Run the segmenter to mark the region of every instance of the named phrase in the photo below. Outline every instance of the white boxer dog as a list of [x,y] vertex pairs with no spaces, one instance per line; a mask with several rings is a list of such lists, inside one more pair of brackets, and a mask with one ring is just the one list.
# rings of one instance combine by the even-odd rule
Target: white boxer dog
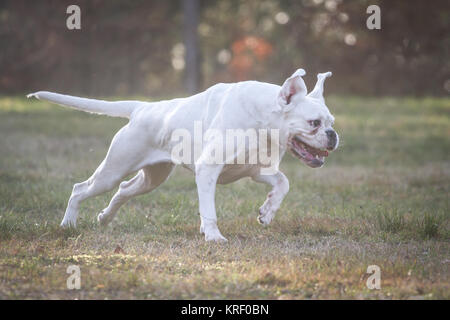
[[[119,185],[119,189],[107,207],[98,216],[98,221],[105,225],[113,219],[120,206],[132,197],[152,191],[166,180],[176,164],[180,164],[194,172],[199,200],[199,211],[201,219],[200,233],[204,233],[206,241],[226,241],[218,229],[215,205],[215,188],[217,183],[224,184],[246,177],[270,185],[272,189],[259,210],[258,222],[265,225],[270,223],[289,189],[288,179],[278,169],[278,165],[287,149],[310,167],[321,167],[328,152],[337,149],[339,138],[333,128],[334,118],[328,110],[323,97],[323,85],[326,78],[331,76],[331,72],[318,74],[314,90],[308,94],[306,86],[302,78],[305,74],[304,69],[299,69],[280,86],[254,81],[214,85],[205,91],[190,97],[157,102],[124,101],[110,102],[77,97],[42,91],[27,95],[79,110],[117,117],[129,118],[129,122],[114,137],[104,160],[88,180],[74,185],[62,223],[62,227],[75,226],[81,201],[108,191]],[[277,135],[266,135],[259,139],[258,150],[265,143],[278,157],[269,165],[259,160],[251,163],[227,162],[211,162],[212,150],[218,151],[217,145],[223,141],[211,137],[185,144],[201,150],[198,155],[189,156],[189,152],[183,150],[183,155],[175,160],[172,149],[177,145],[173,135],[181,129],[195,137],[195,123],[201,124],[201,133],[211,129],[217,134],[226,134],[227,129],[252,130],[276,130]],[[128,181],[120,182],[129,174],[137,171],[136,176]],[[248,161],[249,148],[245,143],[244,149]],[[262,172],[270,166],[273,171]]]

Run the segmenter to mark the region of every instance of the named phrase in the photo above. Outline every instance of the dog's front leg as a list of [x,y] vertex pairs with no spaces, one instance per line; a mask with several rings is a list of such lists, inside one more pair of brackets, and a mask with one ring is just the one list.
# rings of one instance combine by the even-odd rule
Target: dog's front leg
[[205,234],[205,241],[227,241],[227,239],[222,236],[217,226],[217,220],[215,206],[215,191],[217,180],[222,170],[223,165],[214,164],[214,165],[199,163],[197,163],[195,169],[195,175],[199,200],[199,209],[201,220],[200,232]]
[[289,182],[285,175],[279,171],[273,175],[263,175],[259,174],[252,177],[254,181],[264,183],[269,185],[273,188],[269,193],[264,203],[259,210],[258,220],[262,225],[267,225],[271,222],[274,217],[276,212],[279,208],[285,196],[289,190]]

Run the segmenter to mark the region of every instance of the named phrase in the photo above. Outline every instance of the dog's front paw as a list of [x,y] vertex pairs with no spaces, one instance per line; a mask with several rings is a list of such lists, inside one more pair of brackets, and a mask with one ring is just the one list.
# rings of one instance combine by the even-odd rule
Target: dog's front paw
[[222,235],[218,229],[219,228],[214,228],[216,229],[204,230],[203,231],[205,235],[205,240],[209,242],[209,241],[220,242],[227,242],[228,240],[224,237]]
[[109,224],[111,221],[111,219],[109,215],[105,215],[105,210],[103,210],[98,214],[97,219],[97,220],[101,226],[105,226]]
[[269,206],[264,205],[259,209],[259,213],[257,219],[259,223],[263,225],[267,225],[270,224],[270,223],[274,217],[275,211]]
[[76,228],[76,221],[74,220],[64,218],[60,225],[60,227],[67,229],[68,228]]
[[200,230],[200,234],[205,234],[205,228],[203,224],[204,223],[201,223],[200,228],[199,232]]

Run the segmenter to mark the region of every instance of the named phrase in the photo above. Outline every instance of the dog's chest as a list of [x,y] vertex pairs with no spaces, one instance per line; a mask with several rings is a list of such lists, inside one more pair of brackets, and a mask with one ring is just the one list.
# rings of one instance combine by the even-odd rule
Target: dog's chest
[[248,177],[256,174],[259,170],[259,166],[255,165],[245,164],[247,165],[240,165],[235,164],[231,165],[225,165],[221,173],[218,178],[217,183],[222,184],[226,184],[231,183],[240,179],[244,177]]

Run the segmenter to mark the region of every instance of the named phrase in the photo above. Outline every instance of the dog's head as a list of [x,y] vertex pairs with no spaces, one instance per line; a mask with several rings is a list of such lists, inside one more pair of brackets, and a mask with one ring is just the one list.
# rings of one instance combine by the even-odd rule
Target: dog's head
[[328,151],[333,151],[338,147],[339,141],[338,135],[332,127],[334,123],[334,118],[329,111],[325,103],[323,95],[323,88],[324,82],[327,77],[331,76],[332,72],[321,73],[317,75],[317,82],[314,89],[308,95],[305,83],[302,78],[305,74],[304,69],[298,69],[295,73],[286,80],[282,86],[278,96],[278,103],[282,109],[289,129],[288,147],[291,152],[309,166],[314,168],[321,167],[324,163],[324,158],[328,156]]

